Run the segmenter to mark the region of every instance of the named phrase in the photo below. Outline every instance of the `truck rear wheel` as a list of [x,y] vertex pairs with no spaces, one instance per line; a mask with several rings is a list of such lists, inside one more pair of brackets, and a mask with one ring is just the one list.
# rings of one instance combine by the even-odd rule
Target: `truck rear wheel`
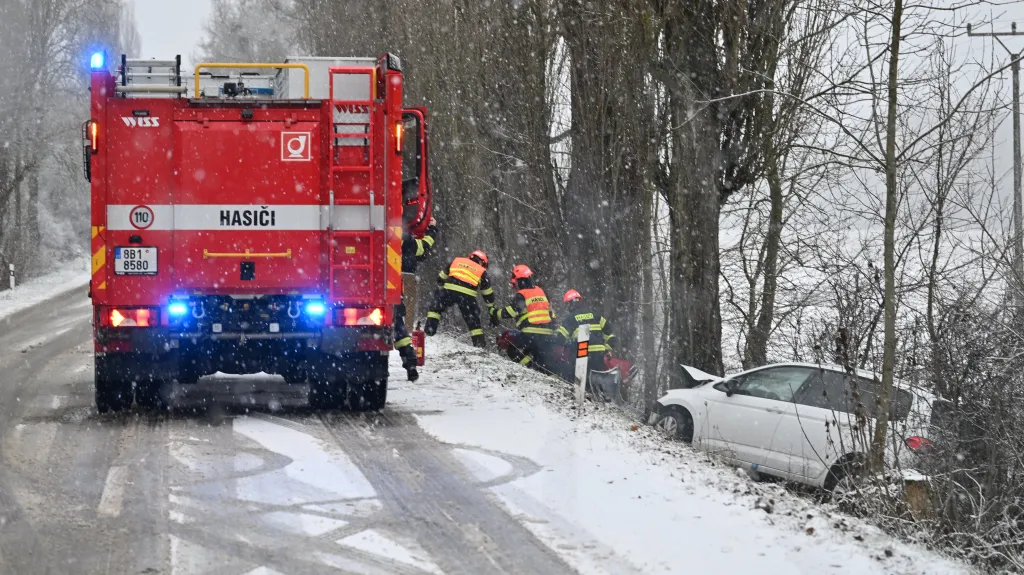
[[351,372],[351,378],[347,392],[347,404],[353,411],[379,411],[385,406],[387,393],[388,373],[387,356],[379,354],[371,354],[355,359],[355,368]]
[[194,357],[190,354],[183,354],[179,360],[178,365],[177,381],[181,384],[196,384],[200,376],[199,367]]
[[118,412],[130,408],[133,401],[132,385],[130,381],[126,379],[120,371],[115,358],[104,356],[94,356],[94,371],[95,403],[99,413]]
[[142,408],[155,411],[162,411],[168,409],[168,405],[164,393],[163,387],[164,381],[157,379],[150,379],[148,380],[141,380],[136,383],[135,395],[135,399],[138,405]]
[[307,371],[301,367],[297,366],[289,369],[282,370],[280,374],[288,384],[301,384],[307,381]]
[[351,384],[348,388],[348,403],[351,409],[357,411],[377,411],[382,410],[386,402],[387,388],[387,378],[382,379],[368,380]]
[[345,397],[346,384],[342,376],[341,360],[331,356],[324,355],[311,362],[311,368],[309,374],[309,382],[308,401],[311,408],[324,410],[337,409],[341,406]]

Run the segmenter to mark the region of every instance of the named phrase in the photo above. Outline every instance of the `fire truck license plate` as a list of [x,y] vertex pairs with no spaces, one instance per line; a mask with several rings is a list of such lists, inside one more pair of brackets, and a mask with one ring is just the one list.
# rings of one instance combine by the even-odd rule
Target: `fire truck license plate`
[[157,274],[157,248],[153,247],[115,247],[114,252],[114,270],[116,275],[153,275]]

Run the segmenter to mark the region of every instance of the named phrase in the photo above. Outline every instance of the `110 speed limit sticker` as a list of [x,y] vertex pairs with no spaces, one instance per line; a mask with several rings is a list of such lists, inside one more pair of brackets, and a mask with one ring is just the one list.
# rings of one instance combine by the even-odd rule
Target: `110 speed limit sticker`
[[116,275],[153,275],[157,274],[158,265],[157,264],[157,248],[153,247],[114,247],[114,270]]

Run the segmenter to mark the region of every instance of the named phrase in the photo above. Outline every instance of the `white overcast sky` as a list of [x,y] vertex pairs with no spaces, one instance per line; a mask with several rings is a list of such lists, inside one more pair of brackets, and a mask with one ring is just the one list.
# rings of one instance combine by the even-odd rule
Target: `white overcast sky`
[[179,53],[189,69],[192,65],[191,56],[202,36],[204,24],[210,13],[210,0],[134,0],[136,23],[141,39],[142,49],[141,58],[171,59]]
[[[164,59],[180,53],[187,68],[191,69],[193,63],[191,57],[203,35],[203,26],[210,14],[210,0],[134,0],[136,23],[141,37],[142,51],[141,57]],[[994,4],[973,8],[970,21],[982,22],[986,20],[994,20],[996,30],[1008,32],[1011,22],[1017,21],[1021,38],[1009,38],[1005,40],[1009,48],[1024,51],[1024,0],[1013,2],[994,0]],[[1012,190],[1012,132],[1010,123],[1007,118],[999,128],[996,140],[997,170],[1003,173],[1002,189]],[[979,39],[959,38],[953,42],[958,51],[967,50],[972,57],[988,61],[991,57],[990,42]],[[995,54],[997,62],[1007,62],[1008,58],[1003,50],[997,47]],[[1007,73],[1005,88],[1008,96],[1009,86]]]

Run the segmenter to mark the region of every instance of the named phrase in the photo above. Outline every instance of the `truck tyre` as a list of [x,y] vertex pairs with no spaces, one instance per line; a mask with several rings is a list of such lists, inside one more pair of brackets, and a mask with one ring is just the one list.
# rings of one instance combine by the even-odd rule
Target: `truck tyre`
[[284,379],[287,384],[301,384],[306,382],[307,378],[307,374],[306,370],[299,366],[282,370],[280,374]]
[[350,385],[348,389],[348,403],[350,408],[355,411],[379,411],[385,407],[387,391],[387,377],[381,379],[365,380]]
[[345,394],[345,383],[342,377],[342,371],[338,359],[331,356],[324,355],[313,361],[309,375],[309,381],[308,402],[311,409],[329,410],[341,407]]
[[165,397],[163,387],[164,381],[157,379],[147,379],[136,382],[135,399],[140,408],[155,411],[164,411],[168,409],[168,404]]
[[130,408],[133,402],[132,383],[126,380],[118,370],[117,363],[114,358],[103,356],[94,356],[94,363],[95,404],[99,413],[118,412]]
[[197,383],[200,376],[199,373],[198,367],[194,358],[188,355],[183,355],[179,361],[178,366],[177,382],[181,384],[193,384]]
[[347,400],[349,408],[355,411],[380,411],[386,403],[388,376],[387,356],[382,356],[378,354],[371,354],[355,360],[356,368],[351,373],[351,380],[348,387]]

